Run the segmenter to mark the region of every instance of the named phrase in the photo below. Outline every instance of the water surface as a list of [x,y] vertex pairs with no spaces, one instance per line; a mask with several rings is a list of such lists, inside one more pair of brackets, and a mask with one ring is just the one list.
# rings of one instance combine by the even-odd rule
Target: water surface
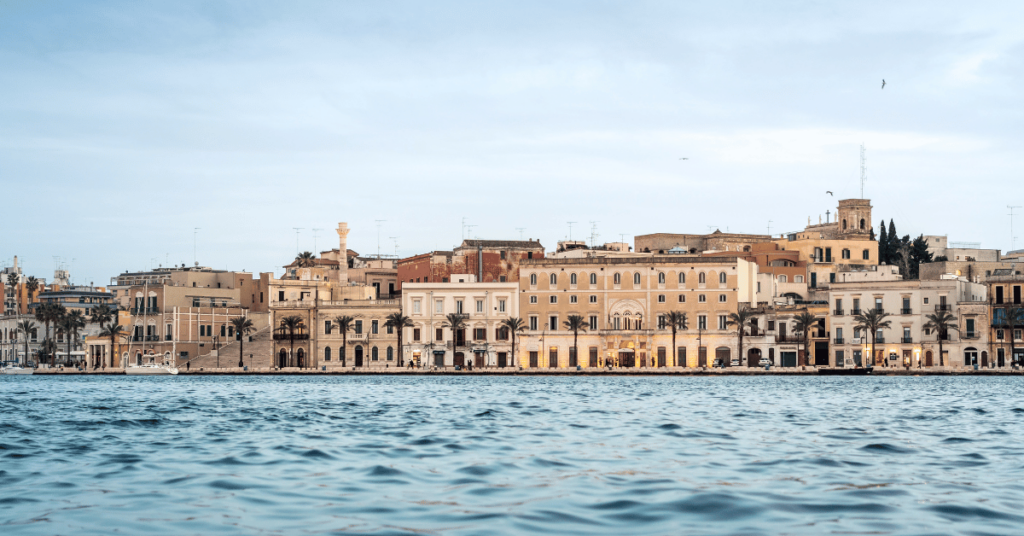
[[437,534],[1008,534],[1024,532],[1024,403],[1020,399],[1022,378],[588,377],[0,377],[0,534]]

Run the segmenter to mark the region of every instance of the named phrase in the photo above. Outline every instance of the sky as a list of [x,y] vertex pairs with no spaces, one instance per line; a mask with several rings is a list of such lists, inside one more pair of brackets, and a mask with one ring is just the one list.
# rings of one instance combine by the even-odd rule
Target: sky
[[[71,268],[73,283],[103,285],[119,273],[194,262],[220,269],[280,272],[298,251],[337,248],[337,222],[349,223],[349,247],[359,252],[409,255],[453,247],[466,238],[539,239],[549,251],[569,235],[603,243],[648,233],[791,232],[834,212],[839,199],[861,198],[861,143],[867,148],[864,196],[872,200],[874,225],[893,219],[900,235],[934,234],[1005,251],[1011,249],[1009,205],[1024,205],[1020,179],[1024,170],[1024,2],[806,2],[397,1],[191,2],[0,0],[0,264],[9,265],[16,254],[27,273],[50,279],[57,261]],[[1016,247],[1024,248],[1024,209],[1016,209]]]

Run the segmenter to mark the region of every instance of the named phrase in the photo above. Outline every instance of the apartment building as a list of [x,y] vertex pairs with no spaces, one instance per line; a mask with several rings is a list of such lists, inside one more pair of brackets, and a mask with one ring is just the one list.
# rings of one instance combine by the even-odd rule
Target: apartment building
[[[1017,269],[998,269],[986,282],[989,292],[992,323],[986,329],[989,333],[991,355],[995,356],[994,361],[998,367],[1024,363],[1024,341],[1021,336],[1024,331],[1024,321],[1021,321],[1021,310],[1024,306],[1022,299],[1022,291],[1024,291],[1024,277]],[[1009,320],[1016,317],[1015,321]]]
[[400,282],[399,289],[405,283],[421,283],[450,282],[454,275],[474,274],[478,282],[518,282],[520,263],[525,260],[544,258],[544,248],[538,240],[463,240],[460,246],[451,251],[435,251],[398,260],[398,278]]

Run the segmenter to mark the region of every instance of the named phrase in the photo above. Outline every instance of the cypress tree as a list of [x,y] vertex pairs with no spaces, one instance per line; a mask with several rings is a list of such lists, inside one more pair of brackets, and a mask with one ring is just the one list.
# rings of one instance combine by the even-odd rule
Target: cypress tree
[[899,262],[900,258],[900,254],[901,240],[896,230],[893,219],[890,219],[888,234],[888,242],[887,249],[890,260],[890,264]]
[[880,232],[878,240],[878,248],[879,264],[889,264],[888,241],[886,228],[884,220],[880,226]]

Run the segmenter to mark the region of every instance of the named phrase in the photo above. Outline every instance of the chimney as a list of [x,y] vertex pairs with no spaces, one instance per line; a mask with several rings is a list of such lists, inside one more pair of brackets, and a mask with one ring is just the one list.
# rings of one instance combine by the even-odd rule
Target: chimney
[[350,231],[346,223],[342,222],[338,224],[337,232],[339,236],[339,271],[338,280],[340,286],[348,286],[347,265],[347,236]]

